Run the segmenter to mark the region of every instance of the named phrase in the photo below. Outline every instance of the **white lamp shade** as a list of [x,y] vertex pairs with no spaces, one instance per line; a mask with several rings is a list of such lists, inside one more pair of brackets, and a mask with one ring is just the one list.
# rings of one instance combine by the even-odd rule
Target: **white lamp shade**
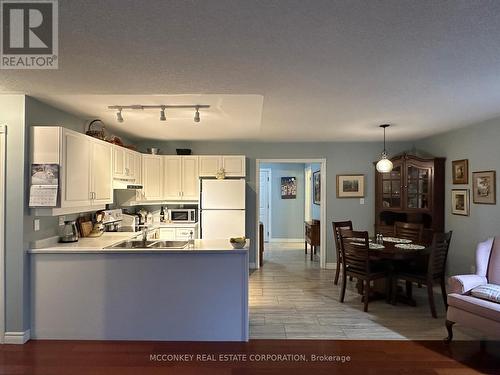
[[391,172],[393,168],[393,164],[388,158],[384,156],[377,162],[376,167],[377,171],[381,173],[386,173]]

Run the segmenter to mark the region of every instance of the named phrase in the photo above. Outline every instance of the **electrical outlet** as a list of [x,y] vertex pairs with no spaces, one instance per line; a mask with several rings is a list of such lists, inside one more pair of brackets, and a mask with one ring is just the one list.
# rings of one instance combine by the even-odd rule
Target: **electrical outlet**
[[39,231],[40,229],[40,220],[38,219],[34,219],[33,224],[33,230],[35,231]]
[[59,226],[63,226],[65,221],[65,216],[59,216]]
[[364,205],[365,203],[365,199],[364,198],[360,198],[360,201],[359,201],[361,205]]

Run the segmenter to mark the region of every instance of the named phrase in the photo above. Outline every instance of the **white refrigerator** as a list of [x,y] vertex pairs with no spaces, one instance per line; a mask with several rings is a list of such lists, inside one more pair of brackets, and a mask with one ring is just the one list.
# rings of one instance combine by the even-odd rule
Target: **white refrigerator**
[[231,237],[236,237],[245,236],[245,191],[246,185],[244,179],[226,179],[222,180],[210,179],[201,179],[201,238],[204,239],[228,239]]

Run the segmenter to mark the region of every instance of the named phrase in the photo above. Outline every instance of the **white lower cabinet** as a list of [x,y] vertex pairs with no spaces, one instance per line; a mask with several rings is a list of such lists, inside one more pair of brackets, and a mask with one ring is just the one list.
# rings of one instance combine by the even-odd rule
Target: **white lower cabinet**
[[159,236],[160,240],[175,241],[186,241],[190,239],[191,231],[193,234],[193,240],[198,238],[198,227],[159,227]]

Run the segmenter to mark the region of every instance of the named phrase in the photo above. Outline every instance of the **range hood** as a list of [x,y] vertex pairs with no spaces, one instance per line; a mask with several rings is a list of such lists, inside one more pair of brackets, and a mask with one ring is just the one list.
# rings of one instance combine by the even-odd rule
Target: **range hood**
[[134,180],[129,180],[113,179],[113,189],[116,190],[139,190],[143,188],[144,187],[140,184],[136,184]]

